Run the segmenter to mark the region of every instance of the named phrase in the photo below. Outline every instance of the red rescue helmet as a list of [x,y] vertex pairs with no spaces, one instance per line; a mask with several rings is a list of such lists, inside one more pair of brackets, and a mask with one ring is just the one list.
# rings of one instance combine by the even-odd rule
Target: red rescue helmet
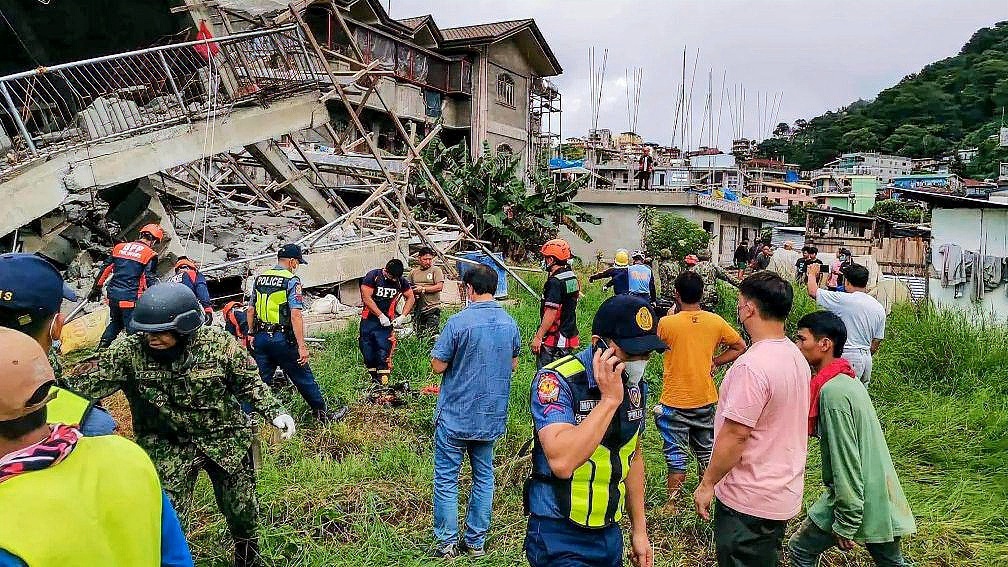
[[566,262],[572,258],[572,253],[569,245],[564,239],[553,239],[546,242],[542,247],[540,251],[542,255],[552,257],[562,262]]
[[198,269],[195,263],[187,257],[181,255],[178,259],[174,267],[176,271],[182,268],[187,268],[197,272]]
[[164,230],[157,224],[150,223],[144,226],[140,229],[139,233],[141,237],[146,236],[156,242],[161,242],[164,238]]

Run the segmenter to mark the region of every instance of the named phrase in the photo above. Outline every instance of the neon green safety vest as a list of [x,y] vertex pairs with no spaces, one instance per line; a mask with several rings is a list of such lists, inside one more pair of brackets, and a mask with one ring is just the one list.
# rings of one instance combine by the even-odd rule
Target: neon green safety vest
[[47,422],[52,423],[61,423],[76,426],[81,426],[93,406],[93,401],[65,389],[53,387],[52,391],[56,392],[56,397],[47,404]]
[[291,328],[290,311],[288,303],[287,292],[289,281],[295,277],[293,273],[284,269],[271,269],[264,272],[255,279],[254,287],[255,313],[256,318],[260,323],[282,326],[285,330]]
[[144,451],[132,442],[118,436],[82,437],[71,453],[61,462],[42,470],[19,474],[0,483],[0,548],[18,557],[31,567],[111,566],[156,567],[161,564],[161,536],[162,490],[155,468]]
[[[530,482],[545,482],[553,487],[559,509],[574,523],[587,528],[601,528],[622,520],[626,491],[625,482],[637,444],[646,401],[639,385],[629,387],[624,385],[624,399],[601,442],[587,461],[576,469],[570,479],[561,479],[554,476],[550,470],[542,471],[534,470]],[[572,394],[571,401],[576,423],[581,423],[602,397],[599,390],[590,387],[585,367],[576,356],[569,355],[544,367],[556,372],[568,383]],[[542,451],[536,433],[534,451]]]

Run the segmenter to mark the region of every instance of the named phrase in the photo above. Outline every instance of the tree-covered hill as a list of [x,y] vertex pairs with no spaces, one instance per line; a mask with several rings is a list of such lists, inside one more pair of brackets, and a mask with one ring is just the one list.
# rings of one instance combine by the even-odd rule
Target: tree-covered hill
[[1008,150],[997,147],[997,140],[989,138],[998,132],[1004,106],[1008,108],[1008,20],[976,32],[957,55],[931,64],[917,73],[909,75],[894,86],[883,91],[872,101],[859,100],[840,110],[829,112],[807,121],[799,119],[793,125],[781,124],[775,131],[775,136],[760,144],[759,151],[764,156],[781,156],[807,170],[816,168],[843,152],[858,151],[878,151],[913,157],[939,157],[960,148],[976,147],[980,150],[976,160],[965,167],[964,174],[981,178],[995,177],[999,160],[1008,162]]

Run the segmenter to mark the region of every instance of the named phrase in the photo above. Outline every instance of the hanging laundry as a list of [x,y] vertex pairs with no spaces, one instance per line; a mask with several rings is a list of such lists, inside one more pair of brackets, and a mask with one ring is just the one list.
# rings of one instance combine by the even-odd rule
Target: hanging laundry
[[951,243],[940,245],[938,252],[940,256],[940,263],[935,266],[940,275],[941,285],[945,288],[959,285],[967,282],[967,276],[966,272],[968,263],[964,255],[964,251],[960,245]]
[[983,257],[978,253],[970,252],[972,280],[970,280],[970,295],[971,301],[976,302],[982,301],[985,289],[984,284],[984,266]]
[[983,283],[985,292],[990,292],[1001,285],[1003,276],[1002,268],[1003,264],[1003,258],[992,256],[984,256],[983,261]]

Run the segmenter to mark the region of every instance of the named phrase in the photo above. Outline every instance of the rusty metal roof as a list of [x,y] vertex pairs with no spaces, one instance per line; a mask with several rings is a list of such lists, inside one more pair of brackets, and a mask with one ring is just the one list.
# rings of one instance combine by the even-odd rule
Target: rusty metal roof
[[534,19],[523,19],[450,28],[440,30],[446,41],[451,42],[474,42],[492,40],[505,36],[518,30],[530,24],[534,24]]
[[432,16],[428,15],[423,15],[425,16],[420,16],[401,19],[397,20],[398,22],[415,31]]

